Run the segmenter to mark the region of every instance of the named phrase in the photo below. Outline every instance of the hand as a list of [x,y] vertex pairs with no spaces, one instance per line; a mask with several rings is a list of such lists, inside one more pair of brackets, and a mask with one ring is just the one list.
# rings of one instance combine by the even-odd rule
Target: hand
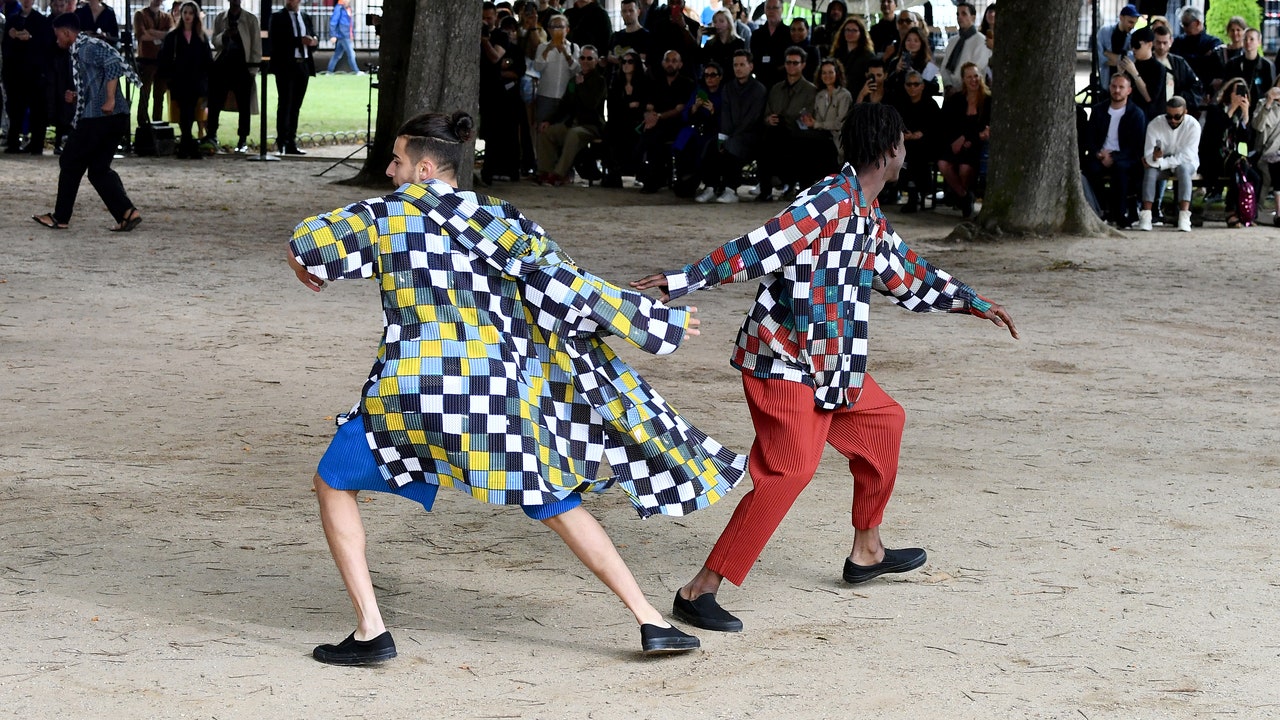
[[1011,317],[1005,308],[998,304],[993,303],[987,312],[981,316],[991,321],[998,327],[1007,328],[1014,339],[1020,338]]
[[549,121],[541,121],[538,125],[538,130],[540,133],[544,132],[548,129],[550,125]]
[[811,116],[807,111],[800,116],[800,122],[807,128],[811,129],[815,126],[816,122],[812,115]]
[[965,143],[965,138],[962,136],[955,139],[951,144],[951,149],[953,154],[958,154],[964,149]]
[[301,41],[304,46],[310,47],[314,47],[318,45],[318,38],[307,36],[303,37]]
[[104,114],[109,115],[114,112],[115,102],[115,94],[113,93],[108,96],[101,108]]
[[64,101],[67,103],[72,103],[76,102],[76,93],[70,90],[66,90],[64,94]]
[[655,273],[630,283],[630,287],[636,290],[641,291],[656,288],[661,292],[660,301],[664,303],[670,301],[668,280],[663,273]]
[[299,281],[306,286],[316,292],[322,291],[325,286],[325,282],[318,277],[308,272],[305,266],[301,265],[294,256],[291,251],[287,251],[287,258],[289,266],[294,272]]
[[1157,145],[1152,152],[1152,159],[1157,161],[1163,157],[1163,153],[1162,149]]
[[700,325],[700,320],[693,315],[697,312],[697,308],[691,306],[684,308],[689,313],[689,320],[684,335],[684,339],[700,335],[700,330],[698,329]]
[[1125,56],[1119,59],[1118,65],[1121,70],[1132,76],[1137,76],[1136,65],[1129,57]]
[[1114,161],[1110,151],[1102,150],[1097,155],[1098,158],[1103,167],[1111,167]]
[[778,126],[780,119],[777,114],[772,114],[765,117],[765,124],[772,126]]
[[990,127],[988,126],[979,134],[979,138],[984,141],[989,141],[990,137]]
[[647,110],[644,115],[643,123],[646,130],[654,128],[659,120],[659,114],[652,110]]

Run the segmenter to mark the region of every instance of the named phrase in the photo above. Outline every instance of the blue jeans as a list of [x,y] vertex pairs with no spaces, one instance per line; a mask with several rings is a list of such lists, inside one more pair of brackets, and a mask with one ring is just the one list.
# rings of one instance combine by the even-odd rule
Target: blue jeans
[[351,38],[336,38],[333,54],[328,65],[327,72],[333,73],[341,57],[346,56],[353,73],[360,72],[352,44]]

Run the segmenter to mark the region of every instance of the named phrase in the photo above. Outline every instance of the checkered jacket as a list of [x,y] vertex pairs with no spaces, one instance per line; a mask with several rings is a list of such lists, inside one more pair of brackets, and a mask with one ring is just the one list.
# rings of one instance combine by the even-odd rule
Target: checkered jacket
[[674,299],[704,287],[764,277],[753,305],[738,335],[731,364],[757,377],[798,381],[814,388],[815,405],[826,410],[853,405],[859,396],[866,370],[870,290],[875,289],[905,308],[919,312],[948,311],[982,315],[992,305],[968,287],[915,254],[890,227],[875,200],[864,197],[852,167],[847,163],[841,171],[817,183],[762,227],[725,244],[701,260],[667,276],[669,295]]
[[[689,313],[664,307],[641,294],[620,289],[576,267],[541,229],[505,202],[433,182],[402,186],[396,193],[305,220],[296,228],[290,247],[300,263],[321,279],[376,278],[381,284],[385,335],[359,403],[342,421],[362,416],[367,438],[383,476],[394,488],[417,481],[460,487],[478,499],[495,504],[539,505],[567,497],[571,492],[598,492],[616,484],[625,490],[642,518],[655,513],[682,515],[715,502],[741,478],[746,458],[730,451],[691,425],[604,343],[600,336],[611,332],[654,354],[671,353],[682,341]],[[607,459],[615,477],[597,480],[601,458]]]

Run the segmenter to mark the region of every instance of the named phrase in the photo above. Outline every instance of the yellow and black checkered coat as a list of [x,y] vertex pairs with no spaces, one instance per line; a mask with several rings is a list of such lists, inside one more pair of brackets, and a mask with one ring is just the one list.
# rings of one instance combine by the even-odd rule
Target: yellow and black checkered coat
[[[384,339],[359,403],[345,419],[361,418],[382,475],[394,488],[421,481],[462,488],[480,500],[498,504],[538,505],[566,498],[572,492],[600,492],[616,483],[625,490],[642,517],[657,513],[681,515],[714,503],[741,478],[746,461],[688,423],[600,338],[612,332],[654,355],[673,352],[682,340],[689,313],[664,306],[639,293],[622,290],[576,267],[541,229],[506,202],[432,182],[402,186],[396,193],[308,219],[296,228],[290,247],[299,262],[320,279],[374,278],[380,281],[384,315]],[[601,458],[607,459],[615,477],[597,480]]]

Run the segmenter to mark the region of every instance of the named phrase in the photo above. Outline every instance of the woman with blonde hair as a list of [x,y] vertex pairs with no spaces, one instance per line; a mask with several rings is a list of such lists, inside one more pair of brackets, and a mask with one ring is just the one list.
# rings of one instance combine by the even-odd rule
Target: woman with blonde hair
[[961,66],[962,91],[954,94],[944,101],[941,112],[943,133],[941,154],[938,160],[938,167],[964,218],[970,217],[974,209],[973,189],[990,134],[990,92],[976,64],[969,62]]

